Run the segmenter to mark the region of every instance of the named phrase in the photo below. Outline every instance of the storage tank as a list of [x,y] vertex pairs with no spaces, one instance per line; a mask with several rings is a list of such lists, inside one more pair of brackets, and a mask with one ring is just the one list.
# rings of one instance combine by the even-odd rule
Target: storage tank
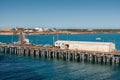
[[117,49],[115,49],[115,44],[111,42],[94,42],[80,41],[63,41],[59,40],[55,42],[55,46],[60,48],[61,49],[67,49],[78,50],[89,51],[93,51],[106,52],[113,52]]

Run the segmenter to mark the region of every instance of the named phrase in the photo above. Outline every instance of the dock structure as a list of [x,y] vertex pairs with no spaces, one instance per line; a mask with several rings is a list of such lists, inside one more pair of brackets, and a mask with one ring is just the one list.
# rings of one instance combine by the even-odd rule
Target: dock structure
[[[95,63],[100,63],[104,64],[102,63],[108,64],[106,63],[115,64],[119,64],[120,66],[120,51],[115,50],[115,45],[112,43],[105,43],[103,46],[103,43],[99,43],[98,45],[98,43],[88,42],[87,43],[83,42],[63,41],[59,41],[55,42],[55,46],[47,46],[31,45],[33,44],[29,43],[29,40],[25,38],[25,36],[23,32],[21,31],[20,30],[19,41],[13,44],[6,44],[0,43],[0,53],[3,53],[8,54],[6,53],[12,54],[28,56],[40,57],[49,58],[54,58],[66,60],[81,61],[85,61]],[[80,47],[79,49],[76,49],[76,47],[77,45],[77,48]],[[77,44],[81,44],[83,46],[81,46]],[[93,47],[91,47],[91,45],[92,44]],[[90,47],[88,47],[86,46],[90,46]],[[87,49],[84,48],[89,48]],[[84,43],[84,45],[82,44]],[[89,43],[90,45],[88,45]]]
[[120,64],[120,51],[110,52],[106,52],[90,51],[75,50],[63,49],[57,48],[53,46],[50,47],[49,45],[49,47],[32,45],[12,45],[7,44],[3,45],[0,45],[0,53],[5,53],[6,55],[6,53],[19,55],[30,56],[38,57],[51,58],[49,59],[54,58],[67,60],[80,61],[86,61],[96,63],[103,63],[108,64],[106,63],[115,64]]

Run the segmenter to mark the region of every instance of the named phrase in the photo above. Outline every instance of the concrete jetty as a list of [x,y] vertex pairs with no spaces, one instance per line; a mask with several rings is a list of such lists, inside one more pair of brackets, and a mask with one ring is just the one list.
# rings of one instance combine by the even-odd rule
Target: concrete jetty
[[108,64],[108,63],[113,64],[120,64],[120,51],[110,52],[106,52],[90,51],[74,50],[65,49],[61,49],[53,46],[48,46],[44,47],[46,46],[29,45],[17,45],[5,44],[3,45],[4,44],[0,45],[0,53],[3,53],[8,54],[6,53],[19,55],[30,56],[38,57],[53,58],[62,59],[66,60],[81,61],[88,61],[88,62]]

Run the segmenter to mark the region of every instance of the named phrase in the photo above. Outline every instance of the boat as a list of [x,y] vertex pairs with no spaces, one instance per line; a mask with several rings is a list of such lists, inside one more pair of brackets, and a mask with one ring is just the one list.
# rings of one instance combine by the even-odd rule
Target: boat
[[97,39],[96,37],[96,40],[100,40],[102,39],[98,37]]

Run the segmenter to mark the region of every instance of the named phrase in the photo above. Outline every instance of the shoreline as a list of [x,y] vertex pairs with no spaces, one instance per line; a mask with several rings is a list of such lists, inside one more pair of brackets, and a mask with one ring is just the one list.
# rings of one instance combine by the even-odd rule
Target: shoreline
[[[102,30],[97,31],[97,30],[92,31],[88,31],[82,30],[84,31],[76,30],[63,30],[61,31],[48,31],[34,32],[24,32],[25,35],[42,35],[55,34],[114,34],[112,33],[120,34],[120,31],[113,31],[115,30],[111,31],[110,30],[108,31],[100,31]],[[14,32],[10,31],[0,31],[0,35],[19,35],[19,32],[17,31]]]
[[[26,35],[43,35],[56,34],[120,34],[119,32],[111,32],[113,33],[108,32],[105,32],[101,33],[39,33],[35,34],[37,33],[33,33],[25,34]],[[7,33],[6,34],[2,33],[2,34],[0,32],[0,35],[19,35],[20,34]]]

